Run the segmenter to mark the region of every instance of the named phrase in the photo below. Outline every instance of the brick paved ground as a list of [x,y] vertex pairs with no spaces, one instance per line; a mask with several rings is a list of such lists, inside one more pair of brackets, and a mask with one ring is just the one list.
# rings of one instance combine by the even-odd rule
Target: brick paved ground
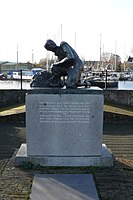
[[112,199],[119,200],[133,200],[133,124],[104,124],[104,135],[103,140],[111,150],[114,156],[114,167],[110,168],[101,169],[99,172],[94,175],[98,187],[99,193],[99,194],[102,200],[114,200]]
[[13,159],[7,159],[3,161],[0,161],[0,165],[2,165],[2,168],[0,176],[0,200],[15,200],[19,199],[23,200],[28,198],[28,194],[30,191],[30,189],[32,181],[32,175],[29,175],[31,174],[19,169],[14,167]]
[[29,170],[14,167],[14,156],[15,152],[19,147],[21,143],[25,142],[25,124],[20,122],[13,123],[9,122],[2,123],[1,121],[0,126],[0,200],[15,200],[19,199],[24,200],[28,199],[29,194],[32,183],[33,175],[35,173],[93,173],[99,194],[100,200],[129,200],[133,199],[133,124],[104,124],[104,135],[103,140],[111,150],[114,154],[114,167],[98,168],[65,168],[56,168],[52,169],[44,168],[36,170],[35,169]]
[[26,141],[25,140],[25,127],[23,123],[18,123],[14,124],[7,122],[9,123],[1,123],[0,126],[0,200],[15,200],[19,199],[23,200],[28,198],[28,194],[29,194],[33,175],[31,174],[30,173],[15,167],[14,164],[14,157],[16,149],[18,149],[21,143]]

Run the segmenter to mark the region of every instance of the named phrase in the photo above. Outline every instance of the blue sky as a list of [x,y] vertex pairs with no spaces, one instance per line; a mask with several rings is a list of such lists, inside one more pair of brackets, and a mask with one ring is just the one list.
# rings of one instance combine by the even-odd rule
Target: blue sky
[[19,57],[19,62],[23,62],[32,61],[32,48],[34,53],[34,61],[38,62],[42,58],[46,57],[47,53],[43,46],[47,38],[55,39],[59,45],[61,38],[61,24],[62,26],[62,40],[66,41],[77,50],[78,54],[88,60],[98,60],[100,56],[100,37],[101,39],[101,47],[104,52],[116,53],[124,59],[129,55],[131,55],[131,50],[133,47],[133,33],[132,24],[133,14],[132,10],[133,6],[133,1],[131,0],[77,0],[79,1],[71,0],[64,1],[62,0],[1,0],[0,3],[1,10],[0,15],[1,32],[0,33],[0,60],[17,61],[17,43],[18,45]]

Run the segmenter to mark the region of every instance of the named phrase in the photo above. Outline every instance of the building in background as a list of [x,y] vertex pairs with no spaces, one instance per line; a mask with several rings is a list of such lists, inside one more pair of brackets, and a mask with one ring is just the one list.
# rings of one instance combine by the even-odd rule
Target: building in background
[[28,70],[32,70],[30,69],[34,68],[34,64],[29,62],[25,63],[21,63],[9,62],[5,61],[5,62],[0,61],[0,73],[6,74],[10,73],[14,71],[25,70],[23,71]]

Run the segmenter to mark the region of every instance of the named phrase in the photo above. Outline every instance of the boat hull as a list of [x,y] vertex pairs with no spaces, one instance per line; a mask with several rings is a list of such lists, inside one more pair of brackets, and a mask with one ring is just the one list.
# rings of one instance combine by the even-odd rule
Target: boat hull
[[103,89],[106,87],[107,88],[118,88],[118,81],[107,81],[107,83],[104,81],[94,81],[92,80],[88,82],[92,83],[91,84],[91,86],[95,86],[99,87]]

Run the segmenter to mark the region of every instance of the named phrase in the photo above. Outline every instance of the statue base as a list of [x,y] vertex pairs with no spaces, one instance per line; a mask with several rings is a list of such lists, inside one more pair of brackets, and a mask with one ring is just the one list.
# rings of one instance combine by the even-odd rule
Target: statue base
[[36,89],[29,91],[26,97],[26,144],[22,145],[16,157],[16,163],[23,163],[18,161],[19,159],[25,161],[25,160],[30,161],[35,164],[39,164],[45,166],[108,166],[112,165],[112,157],[109,153],[106,146],[102,145],[103,125],[103,91],[98,88],[67,89],[62,89],[45,88],[41,89]]
[[18,166],[22,166],[27,164],[25,163],[31,163],[35,165],[35,166],[40,165],[40,166],[62,167],[75,167],[94,166],[99,166],[104,167],[109,166],[113,166],[113,159],[111,154],[105,144],[102,144],[102,154],[99,156],[76,156],[72,157],[68,156],[28,156],[27,153],[27,144],[25,143],[23,143],[17,153],[15,159],[15,165]]

